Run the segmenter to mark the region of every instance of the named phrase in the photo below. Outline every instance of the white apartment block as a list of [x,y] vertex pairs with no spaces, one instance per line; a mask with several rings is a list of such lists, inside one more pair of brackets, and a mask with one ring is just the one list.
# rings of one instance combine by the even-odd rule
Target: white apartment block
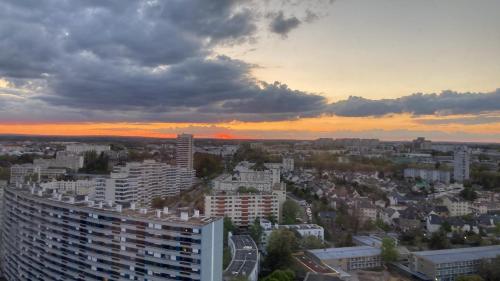
[[461,183],[465,181],[470,179],[470,151],[468,147],[466,146],[458,146],[454,151],[454,173],[453,177],[455,181]]
[[84,156],[80,155],[70,152],[64,151],[60,151],[56,153],[56,157],[52,159],[44,159],[40,158],[38,159],[34,159],[33,163],[35,166],[39,166],[43,168],[47,168],[51,167],[56,168],[67,168],[76,171],[84,166]]
[[213,180],[213,189],[216,191],[236,191],[239,187],[254,188],[261,192],[268,192],[272,190],[276,184],[280,184],[280,171],[279,167],[275,167],[267,163],[265,165],[267,168],[263,170],[253,170],[255,163],[243,161],[236,166],[232,174],[224,174]]
[[47,182],[40,183],[40,187],[48,189],[56,189],[61,190],[67,192],[71,192],[76,195],[87,195],[95,193],[96,182],[95,178],[90,180],[86,180],[66,181],[57,181],[55,180]]
[[193,157],[194,153],[193,142],[193,135],[189,134],[181,134],[177,136],[176,153],[176,167],[183,168],[193,170]]
[[167,209],[159,210],[137,209],[133,206],[126,208],[116,204],[96,204],[84,197],[72,197],[63,195],[56,190],[6,188],[5,193],[3,219],[0,228],[3,255],[0,256],[1,268],[7,281],[52,280],[66,280],[70,281],[91,280],[114,280],[118,281],[135,280],[171,280],[222,281],[222,252],[223,223],[221,219],[204,217],[195,211],[191,217],[186,211],[178,214]]
[[447,184],[450,182],[450,172],[441,170],[429,169],[409,168],[405,168],[407,169],[404,169],[404,177],[407,178],[415,178],[413,179],[419,178],[424,180],[428,182],[441,182]]
[[253,223],[257,217],[261,219],[272,217],[279,219],[281,216],[281,208],[286,198],[286,189],[284,184],[278,184],[272,192],[250,193],[224,192],[214,193],[215,194],[205,196],[205,214],[210,217],[229,217],[236,226],[247,226]]
[[471,204],[467,201],[458,199],[456,198],[452,198],[447,196],[443,198],[443,204],[448,208],[450,216],[463,216],[472,213],[472,208]]
[[34,165],[30,163],[25,164],[11,166],[10,173],[10,184],[20,184],[25,183],[27,179],[34,181],[40,182],[43,180],[50,180],[55,179],[58,177],[66,174],[66,169],[60,168],[43,168],[39,166]]
[[83,143],[76,143],[74,144],[70,144],[66,145],[66,151],[71,152],[77,154],[82,154],[86,152],[94,151],[98,154],[111,150],[111,147],[108,145],[87,144]]
[[165,163],[157,162],[153,160],[146,160],[142,162],[130,162],[123,166],[116,166],[108,178],[102,179],[96,181],[96,200],[101,201],[114,201],[120,204],[133,203],[146,206],[150,204],[151,200],[156,197],[165,197],[178,195],[182,186],[186,186],[192,183],[193,173],[187,174],[183,170]]

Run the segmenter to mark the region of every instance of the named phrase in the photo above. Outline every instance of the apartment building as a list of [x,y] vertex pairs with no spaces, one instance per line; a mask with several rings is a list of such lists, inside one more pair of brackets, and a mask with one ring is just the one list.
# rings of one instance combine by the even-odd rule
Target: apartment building
[[134,203],[128,209],[114,203],[106,204],[96,204],[83,196],[67,197],[55,190],[36,188],[29,189],[7,188],[5,192],[4,219],[0,229],[4,244],[2,250],[1,264],[6,280],[11,281],[46,280],[67,280],[71,281],[88,280],[139,280],[143,281],[178,280],[222,281],[222,251],[223,223],[221,219],[202,217],[196,211],[191,216],[186,212],[178,214],[164,210],[135,209]]
[[419,178],[428,182],[439,182],[447,184],[451,182],[450,181],[451,176],[449,171],[430,169],[409,168],[405,168],[407,169],[404,169],[404,177],[406,178],[410,178],[414,179]]
[[470,179],[470,151],[468,147],[466,146],[460,146],[454,149],[454,172],[453,177],[455,181],[461,183],[465,181]]
[[108,145],[89,144],[81,143],[73,143],[75,144],[70,144],[66,145],[66,151],[69,152],[76,154],[83,154],[87,152],[93,151],[99,154],[103,152],[110,151],[111,147]]
[[51,180],[66,174],[66,169],[62,168],[45,168],[29,163],[25,163],[27,164],[12,165],[10,169],[10,184],[24,184],[27,180],[40,182],[43,180]]
[[306,254],[316,260],[334,268],[339,268],[344,271],[351,271],[361,269],[366,269],[379,267],[382,265],[381,252],[379,248],[368,246],[357,246],[355,247],[327,248],[326,249],[308,250]]
[[463,216],[472,213],[472,209],[471,204],[467,201],[455,197],[451,197],[447,196],[443,198],[443,204],[448,208],[450,217],[451,216]]
[[179,168],[183,168],[191,170],[193,169],[193,157],[194,153],[193,142],[193,134],[181,134],[177,136],[176,153],[176,164]]
[[281,208],[286,198],[286,188],[284,183],[277,184],[273,190],[269,192],[250,192],[240,193],[236,191],[230,192],[214,192],[213,194],[205,196],[204,207],[205,205],[205,214],[210,217],[229,217],[235,225],[243,227],[253,223],[256,218],[268,218],[271,216],[278,219],[281,217]]
[[427,276],[430,280],[445,281],[454,281],[458,276],[474,274],[477,273],[479,264],[484,260],[492,259],[500,255],[500,245],[494,245],[496,246],[491,246],[464,248],[441,250],[415,252],[411,253],[410,260],[410,269],[415,272]]
[[268,163],[264,164],[264,168],[262,169],[257,168],[255,163],[244,161],[239,163],[231,174],[223,174],[213,180],[213,189],[217,191],[234,191],[241,187],[252,188],[257,190],[260,192],[266,192],[271,191],[276,184],[280,183],[280,168],[281,164],[275,165],[270,165],[276,163]]
[[84,156],[80,155],[70,152],[64,151],[58,151],[55,158],[47,159],[40,158],[38,159],[34,159],[33,162],[34,165],[44,168],[50,168],[48,167],[57,168],[67,168],[72,170],[77,171],[84,166]]
[[178,195],[182,185],[186,186],[192,183],[193,173],[187,175],[183,174],[183,170],[165,163],[157,162],[153,160],[145,160],[142,162],[129,162],[124,166],[115,166],[109,177],[96,182],[96,200],[105,201],[115,201],[120,204],[129,204],[133,202],[144,206],[149,205],[152,199],[156,197],[165,197]]
[[95,192],[96,183],[96,179],[90,179],[88,180],[63,181],[57,181],[55,180],[47,182],[40,183],[40,186],[47,189],[54,189],[63,190],[68,192],[72,192],[76,195],[87,195]]

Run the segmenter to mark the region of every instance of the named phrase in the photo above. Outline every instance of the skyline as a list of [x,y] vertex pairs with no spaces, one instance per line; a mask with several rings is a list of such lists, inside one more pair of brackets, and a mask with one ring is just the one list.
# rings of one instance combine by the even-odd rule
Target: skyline
[[80,0],[70,4],[48,0],[26,3],[0,0],[0,119],[0,134],[141,136],[168,137],[187,130],[199,137],[271,139],[312,139],[320,137],[361,137],[400,140],[422,136],[439,141],[500,142],[500,30],[500,19],[494,15],[500,8],[498,1],[430,1],[426,2],[408,1],[267,1],[143,1],[88,3]]

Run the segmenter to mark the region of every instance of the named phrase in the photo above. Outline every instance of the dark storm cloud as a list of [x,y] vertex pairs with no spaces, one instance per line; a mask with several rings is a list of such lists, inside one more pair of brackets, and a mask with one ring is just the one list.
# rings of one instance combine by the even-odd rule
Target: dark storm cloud
[[337,102],[330,105],[330,112],[340,116],[350,116],[354,117],[369,116],[379,116],[388,114],[407,113],[416,115],[437,114],[443,115],[458,114],[473,114],[492,111],[500,111],[500,88],[495,91],[490,93],[461,93],[450,91],[444,91],[440,94],[426,94],[418,93],[394,99],[371,100],[360,97],[350,97],[346,100]]
[[[160,121],[187,121],[238,120],[285,119],[320,110],[325,104],[325,99],[319,96],[292,90],[282,84],[268,85],[254,79],[250,74],[252,65],[223,56],[213,57],[211,48],[217,44],[236,43],[251,39],[255,34],[259,13],[251,9],[252,1],[240,0],[102,1],[58,1],[54,0],[24,1],[5,0],[0,5],[0,77],[19,80],[20,85],[35,80],[42,80],[45,86],[29,89],[31,93],[25,101],[26,106],[46,104],[48,116],[54,107],[78,115],[83,111],[93,118],[104,119],[133,118]],[[19,109],[24,102],[19,100],[12,103]]]
[[301,23],[299,19],[294,16],[292,16],[288,18],[285,17],[283,11],[279,11],[279,12],[272,14],[268,16],[272,18],[269,27],[271,31],[284,37],[286,37],[290,31],[298,27]]

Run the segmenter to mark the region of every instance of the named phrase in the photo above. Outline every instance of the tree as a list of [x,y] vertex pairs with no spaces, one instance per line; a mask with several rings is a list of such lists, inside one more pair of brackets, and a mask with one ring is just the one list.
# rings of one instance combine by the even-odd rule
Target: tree
[[397,260],[398,258],[398,252],[396,248],[396,245],[393,239],[387,237],[382,239],[381,254],[381,256],[384,262],[387,263],[393,262]]
[[258,218],[256,218],[254,222],[249,228],[250,235],[257,245],[258,244],[261,242],[262,236],[264,231],[262,226],[260,224],[260,219]]
[[307,249],[318,249],[323,248],[325,244],[324,243],[321,239],[315,236],[309,235],[307,235],[301,239],[300,242],[302,248]]
[[224,171],[224,166],[223,159],[219,156],[214,155],[205,153],[198,153],[198,152],[194,154],[194,162],[193,164],[196,171],[196,176],[199,178],[210,179],[215,177],[220,174]]
[[485,281],[493,281],[500,280],[500,255],[495,258],[490,260],[491,261],[485,260],[484,260],[480,263],[478,271],[478,275],[482,277]]
[[160,197],[156,197],[152,199],[151,204],[152,208],[156,209],[160,209],[163,208],[164,204],[164,200]]
[[285,270],[277,270],[273,271],[270,275],[266,276],[262,281],[294,281],[295,279],[295,275],[293,271],[289,269]]
[[224,217],[223,224],[223,226],[224,244],[227,245],[228,233],[230,232],[234,232],[234,231],[236,228],[233,223],[230,217]]
[[445,232],[448,233],[452,231],[452,228],[449,222],[447,221],[445,221],[441,224],[440,229],[441,230]]
[[84,166],[81,170],[87,173],[93,173],[98,174],[107,173],[108,171],[108,163],[109,157],[103,152],[102,151],[99,155],[94,151],[89,151],[84,154]]
[[474,201],[476,198],[477,200],[477,192],[471,187],[466,187],[460,192],[460,196],[464,199],[468,201]]
[[292,265],[293,259],[292,254],[297,248],[297,240],[295,235],[292,231],[285,229],[279,229],[273,231],[270,235],[267,247],[267,256],[265,259],[265,266],[270,270],[284,269]]
[[284,202],[282,209],[283,217],[283,224],[294,224],[296,221],[297,216],[299,215],[300,209],[301,208],[295,201],[288,199]]
[[477,275],[468,275],[464,276],[460,276],[455,280],[458,281],[484,281],[484,280],[481,276]]
[[434,233],[433,233],[429,241],[429,247],[434,250],[442,249],[446,249],[450,248],[450,243],[447,238],[445,233],[442,231],[438,231]]

